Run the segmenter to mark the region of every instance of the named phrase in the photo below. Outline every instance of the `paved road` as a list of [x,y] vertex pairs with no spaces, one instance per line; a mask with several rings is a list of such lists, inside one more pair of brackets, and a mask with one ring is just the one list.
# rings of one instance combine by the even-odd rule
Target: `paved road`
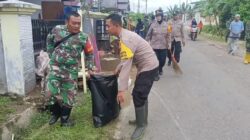
[[[161,80],[155,83],[149,98],[149,123],[143,140],[250,140],[250,65],[243,65],[241,57],[228,55],[225,49],[215,44],[204,39],[200,39],[195,42],[188,41],[188,45],[183,50],[182,56],[180,64],[185,74],[179,76],[174,73],[171,67],[165,67],[164,74],[161,78]],[[128,139],[134,128],[127,124],[128,119],[134,118],[134,112],[132,106],[125,108],[121,119],[121,123],[116,127],[121,130],[115,135],[120,135],[120,139]]]

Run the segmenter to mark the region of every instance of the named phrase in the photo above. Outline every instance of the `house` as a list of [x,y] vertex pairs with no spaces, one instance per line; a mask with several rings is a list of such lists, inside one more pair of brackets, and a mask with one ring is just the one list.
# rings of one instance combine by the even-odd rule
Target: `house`
[[118,12],[122,14],[126,14],[130,11],[130,7],[129,0],[101,0],[100,3],[100,10],[105,10],[114,11]]
[[[20,0],[22,1],[35,4],[40,5],[42,5],[42,2],[45,1],[61,2],[61,0]],[[30,17],[33,19],[42,19],[42,10],[39,10]]]
[[41,7],[43,8],[32,15],[32,19],[43,19],[47,20],[60,19],[64,19],[65,17],[64,15],[68,13],[68,12],[75,11],[79,10],[81,5],[80,0],[22,0],[22,1],[31,3],[39,5],[43,6]]
[[[215,19],[215,17],[213,16],[203,16],[200,9],[198,8],[193,12],[195,12],[194,17],[198,23],[201,21],[202,21],[204,25],[211,25],[209,24],[214,25],[216,25],[216,20],[217,20],[217,23],[219,23],[219,19],[217,16],[217,19]],[[199,5],[203,4],[204,1],[198,1],[196,2],[189,3],[191,4],[191,6]]]

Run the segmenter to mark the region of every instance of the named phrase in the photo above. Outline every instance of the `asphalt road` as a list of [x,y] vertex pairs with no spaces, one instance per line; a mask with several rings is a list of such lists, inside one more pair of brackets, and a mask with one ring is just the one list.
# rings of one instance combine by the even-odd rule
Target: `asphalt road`
[[[226,49],[214,42],[210,42],[203,38],[194,42],[189,40],[188,39],[187,46],[183,48],[180,65],[183,71],[183,75],[176,75],[171,67],[166,66],[164,69],[164,74],[159,81],[154,84],[149,97],[149,123],[144,136],[143,140],[250,140],[250,65],[244,65],[240,52],[237,57],[227,54]],[[131,104],[129,107],[123,109],[123,114],[120,118],[120,122],[117,126],[118,130],[116,134],[116,139],[128,139],[135,127],[128,125],[127,120],[134,118],[134,110]]]

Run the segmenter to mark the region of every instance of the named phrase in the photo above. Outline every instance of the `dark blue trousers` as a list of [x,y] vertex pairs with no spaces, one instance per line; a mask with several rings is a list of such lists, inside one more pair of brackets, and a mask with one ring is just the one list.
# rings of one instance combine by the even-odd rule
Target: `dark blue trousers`
[[159,72],[162,72],[163,70],[163,68],[166,62],[167,53],[167,49],[154,49],[155,52],[159,62]]

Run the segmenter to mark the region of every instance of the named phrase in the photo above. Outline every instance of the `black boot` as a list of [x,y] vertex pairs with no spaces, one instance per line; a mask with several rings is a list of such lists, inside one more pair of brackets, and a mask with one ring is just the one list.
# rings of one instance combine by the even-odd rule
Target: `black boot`
[[69,127],[74,126],[74,122],[69,119],[71,111],[72,108],[71,108],[64,106],[62,107],[61,120],[61,126],[64,127]]
[[159,81],[160,80],[159,73],[158,71],[157,74],[154,78],[154,81]]
[[141,107],[137,107],[135,108],[136,116],[136,128],[133,133],[131,137],[131,140],[137,140],[141,139],[144,133],[146,126],[145,122],[145,118],[146,112],[145,105]]
[[55,105],[51,105],[50,109],[51,113],[51,118],[49,122],[49,125],[52,125],[56,123],[59,118],[61,114],[61,108],[58,103],[53,104]]
[[[149,124],[148,123],[148,99],[145,103],[145,125]],[[129,124],[132,125],[136,125],[136,120],[129,120]]]

